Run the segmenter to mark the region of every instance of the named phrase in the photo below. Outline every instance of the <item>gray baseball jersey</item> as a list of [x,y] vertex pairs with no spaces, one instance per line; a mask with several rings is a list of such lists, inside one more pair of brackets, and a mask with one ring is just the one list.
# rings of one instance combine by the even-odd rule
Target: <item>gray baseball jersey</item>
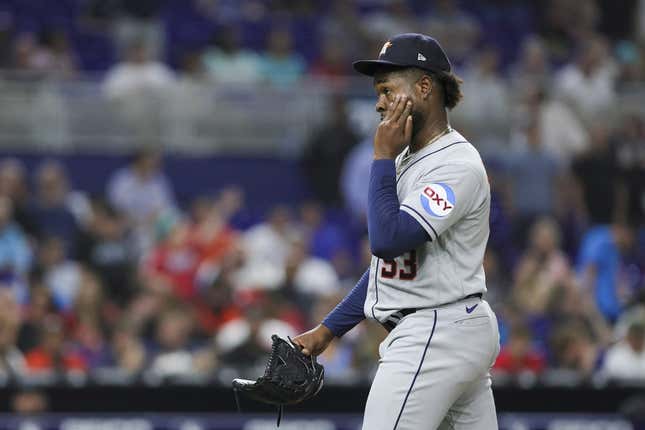
[[367,317],[383,321],[393,312],[406,308],[430,308],[455,302],[469,295],[486,291],[484,270],[482,266],[489,230],[490,189],[484,165],[477,150],[457,131],[452,130],[431,144],[412,154],[406,149],[396,160],[397,182],[397,192],[402,209],[414,217],[427,232],[431,241],[390,261],[372,257],[369,282],[364,311]]
[[[460,430],[488,430],[498,428],[489,372],[499,351],[499,335],[495,314],[485,300],[470,295],[486,291],[482,262],[489,233],[490,190],[484,166],[476,149],[457,132],[451,131],[416,153],[404,153],[396,160],[397,190],[402,209],[414,217],[427,232],[431,241],[390,261],[373,257],[370,269],[370,278],[364,310],[368,317],[384,322],[387,318],[397,323],[379,347],[379,365],[366,404],[362,430],[415,430],[419,429]],[[416,312],[401,316],[391,314],[404,308],[415,308]]]

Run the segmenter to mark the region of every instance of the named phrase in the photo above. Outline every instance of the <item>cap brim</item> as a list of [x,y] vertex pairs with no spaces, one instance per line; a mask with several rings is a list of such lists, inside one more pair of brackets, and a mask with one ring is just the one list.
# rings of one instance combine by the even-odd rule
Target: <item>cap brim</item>
[[360,73],[369,76],[373,76],[380,69],[389,67],[402,68],[407,67],[407,66],[395,63],[389,61],[379,60],[361,60],[353,62],[353,69]]

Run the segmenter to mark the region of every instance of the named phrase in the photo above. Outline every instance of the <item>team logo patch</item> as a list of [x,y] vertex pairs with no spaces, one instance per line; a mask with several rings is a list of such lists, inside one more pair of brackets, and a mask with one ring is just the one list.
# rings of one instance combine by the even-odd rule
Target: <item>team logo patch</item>
[[383,46],[379,54],[379,56],[381,56],[385,54],[388,48],[392,46],[392,43],[389,41],[387,41]]
[[453,190],[448,185],[441,183],[427,185],[420,196],[421,203],[426,212],[435,217],[441,218],[447,216],[453,209],[456,203],[456,199]]

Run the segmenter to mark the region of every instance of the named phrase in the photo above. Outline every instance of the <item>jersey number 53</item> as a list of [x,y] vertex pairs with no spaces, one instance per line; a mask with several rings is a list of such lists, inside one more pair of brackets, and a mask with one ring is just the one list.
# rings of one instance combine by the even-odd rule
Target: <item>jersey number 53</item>
[[415,278],[417,274],[417,257],[415,249],[407,252],[400,257],[402,259],[403,267],[399,269],[399,265],[396,260],[383,260],[383,265],[381,269],[380,276],[383,278],[393,279],[397,277],[402,280],[411,280]]

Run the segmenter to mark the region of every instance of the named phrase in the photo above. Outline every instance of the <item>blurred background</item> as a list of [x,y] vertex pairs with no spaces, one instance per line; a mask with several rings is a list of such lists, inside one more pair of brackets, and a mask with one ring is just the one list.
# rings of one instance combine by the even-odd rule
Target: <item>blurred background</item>
[[[236,376],[255,378],[262,373],[272,333],[291,336],[314,326],[351,289],[370,261],[365,214],[373,132],[378,120],[371,80],[352,74],[353,59],[374,58],[389,35],[422,31],[440,40],[464,82],[464,100],[450,115],[451,123],[479,149],[487,166],[492,193],[491,234],[485,261],[489,299],[500,320],[502,350],[493,371],[500,428],[512,430],[563,429],[633,429],[645,418],[645,0],[335,0],[0,0],[0,401],[0,429],[274,429],[273,411],[243,400],[244,414],[237,414],[229,381]],[[385,330],[369,321],[357,327],[319,357],[326,369],[326,386],[319,398],[288,410],[282,428],[357,429]]]

